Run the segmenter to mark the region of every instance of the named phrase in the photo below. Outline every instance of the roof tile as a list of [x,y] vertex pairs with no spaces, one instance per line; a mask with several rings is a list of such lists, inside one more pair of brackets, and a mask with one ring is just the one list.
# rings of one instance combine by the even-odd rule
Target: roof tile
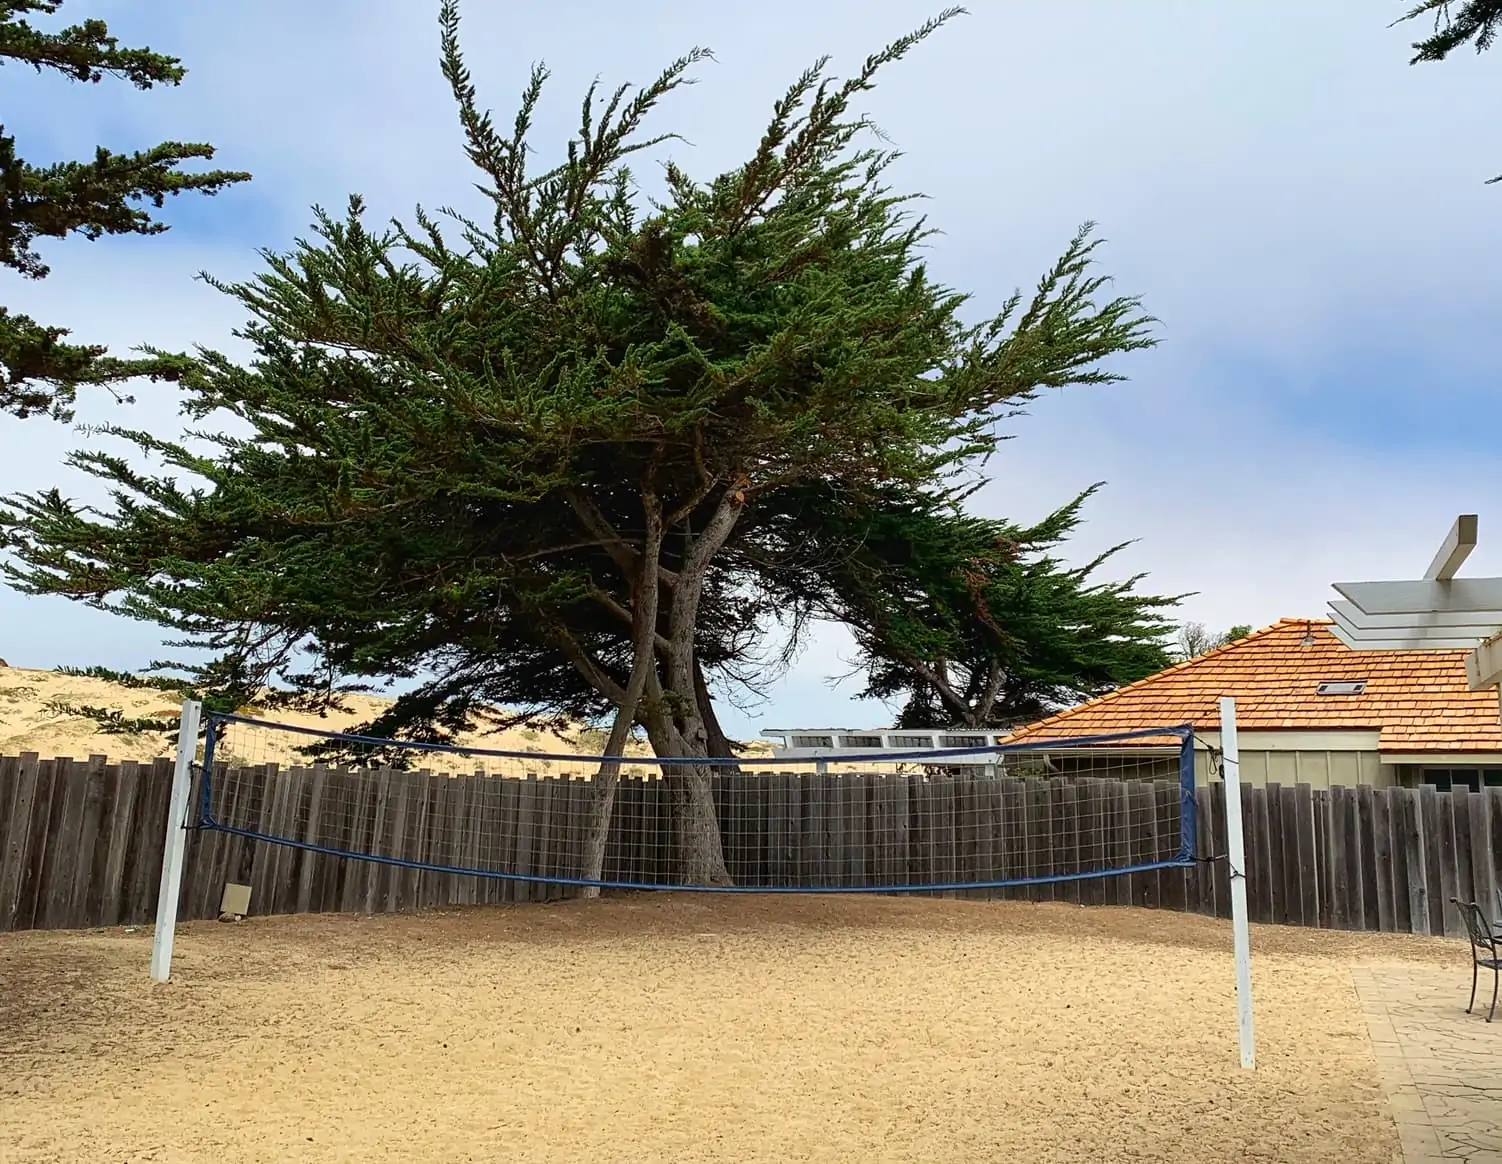
[[[1236,696],[1238,727],[1243,730],[1376,730],[1381,750],[1403,753],[1502,752],[1502,715],[1496,690],[1471,691],[1465,675],[1466,650],[1357,651],[1347,647],[1330,632],[1330,620],[1284,619],[1249,636],[1013,732],[1008,742],[1066,738],[1189,723],[1204,731],[1219,728],[1218,697]],[[1333,680],[1366,680],[1361,695],[1317,695],[1317,684]]]

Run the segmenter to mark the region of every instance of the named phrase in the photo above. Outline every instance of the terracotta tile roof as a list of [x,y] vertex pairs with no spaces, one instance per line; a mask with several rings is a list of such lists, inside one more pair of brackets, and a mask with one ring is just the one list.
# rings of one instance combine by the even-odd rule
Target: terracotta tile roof
[[[1223,695],[1235,696],[1240,730],[1376,730],[1384,753],[1502,753],[1502,717],[1497,690],[1469,691],[1465,671],[1466,650],[1360,651],[1349,649],[1329,631],[1330,620],[1284,619],[1245,638],[1016,731],[1008,742],[1063,738],[1190,723],[1202,731],[1219,728],[1218,699]],[[1361,695],[1317,695],[1320,682],[1362,680],[1367,684]],[[1305,645],[1306,632],[1315,641]]]

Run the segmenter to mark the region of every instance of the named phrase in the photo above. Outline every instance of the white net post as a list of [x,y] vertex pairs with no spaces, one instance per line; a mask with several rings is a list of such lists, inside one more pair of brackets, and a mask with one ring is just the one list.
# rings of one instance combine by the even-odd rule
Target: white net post
[[186,840],[187,813],[192,781],[192,763],[195,755],[202,704],[195,701],[185,701],[182,707],[175,766],[169,806],[157,915],[149,973],[154,981],[164,982],[169,979],[174,942]]
[[1234,697],[1222,697],[1219,701],[1224,792],[1226,801],[1227,845],[1236,983],[1240,1060],[1242,1068],[1252,1070],[1255,1065],[1245,853],[1239,773],[1239,748]]

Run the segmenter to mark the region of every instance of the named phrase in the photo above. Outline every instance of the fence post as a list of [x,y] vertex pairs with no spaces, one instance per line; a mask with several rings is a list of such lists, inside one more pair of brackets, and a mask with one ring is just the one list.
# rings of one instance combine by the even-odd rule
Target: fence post
[[155,981],[164,982],[169,979],[186,841],[187,812],[192,780],[192,763],[195,755],[202,704],[195,701],[185,701],[182,706],[175,767],[168,814],[157,914],[150,965],[150,975]]
[[1219,700],[1224,789],[1226,802],[1227,842],[1237,999],[1239,1044],[1241,1067],[1251,1070],[1255,1065],[1251,987],[1245,849],[1239,776],[1239,751],[1234,697],[1223,697]]

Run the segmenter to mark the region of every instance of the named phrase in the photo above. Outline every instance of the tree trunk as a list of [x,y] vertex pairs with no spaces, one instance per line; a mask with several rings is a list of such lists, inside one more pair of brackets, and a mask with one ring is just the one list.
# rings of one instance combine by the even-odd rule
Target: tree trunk
[[[643,508],[646,527],[643,547],[632,584],[633,650],[632,669],[604,751],[605,759],[596,774],[592,791],[590,823],[586,835],[581,876],[588,881],[601,881],[620,772],[620,757],[624,754],[647,684],[655,673],[660,594],[659,564],[663,532],[661,509],[654,495],[643,493]],[[586,886],[582,894],[586,898],[597,898],[600,892],[599,886]]]
[[[714,555],[721,548],[740,515],[745,500],[739,491],[727,489],[716,504],[713,514],[697,534],[686,540],[686,549],[674,584],[667,622],[667,643],[661,655],[663,714],[657,717],[660,738],[681,757],[707,760],[711,754],[707,721],[700,709],[700,683],[696,682],[697,661],[694,649],[695,632],[705,574]],[[717,814],[711,792],[712,769],[708,764],[679,765],[671,776],[675,835],[680,875],[685,884],[733,885],[725,861]],[[659,755],[672,755],[664,750],[653,740]]]
[[[588,881],[598,881],[603,878],[605,858],[620,772],[620,759],[634,722],[636,707],[618,708],[610,737],[605,749],[605,758],[592,782],[590,820],[586,836],[580,877]],[[584,887],[582,897],[589,899],[598,898],[601,887],[592,885]]]
[[[668,785],[672,806],[676,864],[681,884],[732,885],[733,881],[726,866],[719,826],[711,789],[712,770],[706,763],[664,766],[663,778]],[[665,715],[649,716],[647,732],[658,757],[707,757],[701,740],[695,749]]]
[[680,873],[684,884],[729,886],[734,883],[726,866],[717,814],[711,792],[712,770],[707,766],[695,766],[677,772],[674,777],[673,798],[676,841],[680,860]]
[[[702,667],[696,655],[694,662],[694,677],[695,699],[705,730],[709,755],[714,758],[728,758],[734,755],[731,744],[718,720]],[[721,774],[739,773],[739,764],[715,765],[715,771]]]

